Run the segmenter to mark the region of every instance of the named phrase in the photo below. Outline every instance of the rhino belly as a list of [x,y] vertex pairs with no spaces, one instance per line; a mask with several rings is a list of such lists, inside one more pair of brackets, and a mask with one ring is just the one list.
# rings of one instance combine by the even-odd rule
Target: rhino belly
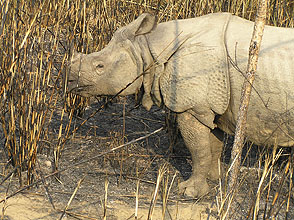
[[[247,116],[246,129],[246,136],[248,140],[258,145],[272,145],[277,144],[280,146],[294,146],[294,141],[293,139],[294,135],[294,130],[293,126],[294,114],[293,110],[283,111],[278,112],[264,107],[263,108],[261,103],[257,103],[253,100],[250,104]],[[231,108],[229,109],[222,115],[217,119],[216,123],[219,128],[225,132],[232,135],[234,134],[237,120],[238,109],[239,107],[237,104],[233,109]]]

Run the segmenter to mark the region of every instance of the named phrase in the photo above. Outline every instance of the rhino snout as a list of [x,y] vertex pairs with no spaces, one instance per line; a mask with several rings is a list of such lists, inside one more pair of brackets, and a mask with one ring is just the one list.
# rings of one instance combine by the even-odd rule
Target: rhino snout
[[75,80],[75,82],[71,84],[72,83],[68,83],[68,87],[67,92],[79,95],[86,97],[92,96],[92,94],[88,91],[92,91],[91,90],[90,88],[94,86],[90,85],[77,85]]
[[77,93],[85,89],[83,88],[86,86],[81,85],[78,80],[74,79],[69,79],[67,83],[67,91],[70,92]]

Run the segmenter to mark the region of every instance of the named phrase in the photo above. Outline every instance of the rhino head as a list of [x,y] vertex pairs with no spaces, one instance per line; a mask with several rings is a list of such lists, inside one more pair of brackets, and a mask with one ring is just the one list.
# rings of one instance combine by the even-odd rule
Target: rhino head
[[154,16],[146,13],[140,16],[130,24],[117,30],[108,45],[100,51],[89,54],[83,54],[75,52],[74,51],[70,66],[70,72],[68,78],[68,91],[86,97],[102,95],[114,95],[123,90],[119,95],[125,95],[134,94],[141,87],[143,80],[142,74],[144,66],[144,62],[142,58],[142,50],[139,41],[135,40],[139,37],[152,31],[156,24],[156,20]]

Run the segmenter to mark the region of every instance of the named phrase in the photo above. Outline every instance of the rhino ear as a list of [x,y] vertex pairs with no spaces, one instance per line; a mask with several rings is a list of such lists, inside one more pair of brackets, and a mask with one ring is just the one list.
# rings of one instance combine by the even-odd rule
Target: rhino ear
[[123,31],[124,35],[126,35],[127,38],[134,37],[138,35],[141,35],[146,34],[150,32],[156,27],[157,19],[156,17],[148,13],[145,13],[141,15],[135,20],[125,27],[125,30]]
[[140,35],[148,33],[152,31],[155,27],[157,22],[157,18],[154,16],[148,13],[144,13],[136,19],[137,23],[138,23],[137,26],[135,33],[135,35]]

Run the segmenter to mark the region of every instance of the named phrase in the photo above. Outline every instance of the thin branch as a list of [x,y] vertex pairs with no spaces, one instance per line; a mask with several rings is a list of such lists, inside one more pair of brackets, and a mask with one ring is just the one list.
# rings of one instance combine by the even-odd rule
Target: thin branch
[[230,218],[235,206],[233,199],[233,194],[234,196],[236,186],[238,182],[238,176],[240,168],[241,158],[241,154],[245,137],[246,124],[248,107],[249,105],[253,82],[254,82],[260,48],[266,19],[266,15],[268,0],[260,0],[257,14],[249,50],[249,56],[247,70],[245,78],[242,89],[241,100],[239,109],[235,135],[234,143],[231,156],[231,169],[229,173],[228,180],[227,195],[230,198],[226,201],[225,212],[222,218],[226,219]]

